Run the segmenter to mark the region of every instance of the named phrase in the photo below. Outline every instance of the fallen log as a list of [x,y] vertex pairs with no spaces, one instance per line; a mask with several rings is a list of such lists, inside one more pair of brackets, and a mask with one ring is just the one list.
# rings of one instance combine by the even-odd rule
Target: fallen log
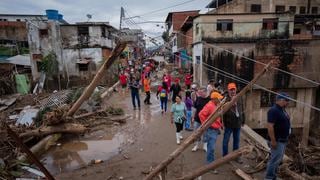
[[244,180],[254,180],[251,176],[247,174],[243,171],[240,169],[236,169],[235,171],[235,175],[236,174],[242,178]]
[[52,134],[61,133],[80,134],[84,133],[87,129],[85,126],[78,124],[64,123],[66,124],[63,124],[55,126],[49,126],[41,127],[37,129],[25,132],[20,134],[19,137],[23,138],[24,137],[28,137],[35,136],[39,137],[40,136],[44,136]]
[[[34,154],[38,156],[38,157],[49,149],[51,145],[55,144],[60,138],[61,136],[61,134],[53,134],[55,135],[51,135],[47,136],[41,140],[36,144],[30,148],[30,151]],[[24,161],[28,158],[24,155],[22,155],[18,157],[18,160]]]
[[105,112],[105,110],[98,110],[98,111],[86,113],[75,116],[74,115],[74,119],[79,119],[91,116],[102,112]]
[[197,169],[193,172],[189,173],[186,175],[180,178],[177,179],[179,180],[192,180],[210,171],[211,170],[215,169],[224,164],[228,163],[228,162],[236,159],[242,155],[244,155],[252,152],[253,148],[252,146],[245,146],[233,152],[232,152],[225,156],[216,160],[213,162],[207,165],[201,167]]
[[111,56],[104,62],[89,85],[86,88],[80,97],[73,105],[70,109],[67,114],[69,116],[73,116],[76,111],[78,110],[85,100],[87,100],[91,95],[94,91],[94,90],[105,74],[106,71],[121,54],[124,49],[125,49],[126,45],[126,43],[119,43],[112,52]]
[[199,128],[195,131],[173,152],[155,168],[150,174],[146,176],[145,180],[150,180],[158,174],[165,168],[178,156],[191,144],[193,143],[195,139],[199,138],[211,125],[213,123],[214,123],[217,118],[220,117],[234,105],[238,100],[241,96],[242,96],[253,87],[254,83],[266,72],[270,65],[270,62],[258,75],[237,94],[231,101],[226,103],[222,103],[217,107],[216,111],[211,114],[201,126],[200,128]]
[[114,91],[117,87],[118,86],[120,85],[120,81],[119,81],[116,83],[111,87],[101,94],[101,96],[100,96],[102,99],[108,96],[113,92],[114,92]]

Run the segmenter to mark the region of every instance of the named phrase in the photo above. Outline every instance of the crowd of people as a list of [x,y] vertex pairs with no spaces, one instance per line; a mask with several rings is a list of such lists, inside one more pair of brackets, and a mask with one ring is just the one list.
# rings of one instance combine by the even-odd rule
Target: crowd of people
[[[201,125],[207,121],[209,116],[215,111],[222,101],[231,101],[237,94],[237,87],[236,83],[232,82],[227,85],[225,91],[220,81],[216,82],[211,79],[206,87],[200,87],[196,84],[192,84],[192,75],[189,73],[184,75],[184,86],[180,85],[180,78],[173,78],[169,73],[165,73],[162,78],[162,82],[157,89],[156,96],[160,102],[161,114],[167,113],[168,107],[168,102],[172,102],[170,110],[170,122],[176,126],[176,142],[179,146],[183,138],[182,134],[183,130],[190,131],[198,129]],[[195,141],[192,152],[197,151],[202,143],[204,152],[206,150],[206,163],[212,163],[215,159],[215,148],[217,139],[223,129],[222,156],[226,156],[229,152],[229,142],[232,135],[233,141],[233,151],[239,149],[240,145],[240,140],[241,128],[245,121],[242,103],[239,99],[222,117],[217,118],[200,138]],[[271,149],[271,158],[268,163],[266,179],[275,179],[277,170],[284,154],[284,150],[290,133],[290,119],[288,115],[285,111],[285,107],[288,105],[289,97],[286,93],[282,93],[277,96],[275,105],[268,111],[268,126],[269,142]],[[130,74],[128,83],[125,73],[121,73],[119,78],[124,93],[129,86],[131,93],[133,109],[141,108],[139,93],[139,89],[142,84],[146,97],[143,104],[150,105],[151,90],[150,85],[150,76],[155,69],[150,66],[144,66],[141,70],[141,76],[137,76],[134,72]],[[236,161],[240,164],[244,162],[239,157]],[[218,173],[218,170],[213,170],[213,173]]]

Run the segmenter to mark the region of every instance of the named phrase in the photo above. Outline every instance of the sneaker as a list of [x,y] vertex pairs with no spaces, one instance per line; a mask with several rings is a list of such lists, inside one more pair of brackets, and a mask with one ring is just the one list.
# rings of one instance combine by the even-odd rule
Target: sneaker
[[196,145],[192,148],[192,152],[196,152],[198,149],[198,145]]
[[215,170],[210,171],[214,174],[218,174],[219,172],[215,169]]
[[161,110],[162,115],[164,112],[164,110]]
[[179,137],[181,141],[183,139],[183,137],[180,133],[180,136]]

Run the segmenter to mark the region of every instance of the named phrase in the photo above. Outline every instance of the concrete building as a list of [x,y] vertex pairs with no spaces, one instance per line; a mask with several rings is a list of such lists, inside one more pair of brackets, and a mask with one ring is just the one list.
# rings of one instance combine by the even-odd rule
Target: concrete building
[[45,15],[26,14],[0,14],[0,21],[4,21],[17,22],[23,22],[37,20],[42,20],[40,21],[48,20],[47,16]]
[[[209,79],[222,80],[225,85],[230,81],[236,82],[241,89],[246,84],[235,79],[221,71],[235,75],[249,82],[264,66],[259,63],[267,64],[272,61],[272,66],[291,73],[296,74],[320,83],[320,76],[318,72],[320,69],[320,52],[318,52],[320,45],[318,33],[319,29],[317,22],[320,15],[312,14],[301,15],[287,11],[288,5],[292,6],[301,7],[307,1],[272,1],[271,5],[263,0],[242,1],[238,0],[228,1],[218,1],[214,0],[208,7],[216,7],[218,8],[206,14],[199,15],[194,18],[193,45],[194,80],[205,86]],[[285,91],[293,98],[314,106],[320,104],[316,100],[319,95],[319,87],[315,84],[295,77],[277,70],[272,70],[262,77],[258,82],[258,84],[274,91]],[[246,123],[252,128],[265,128],[266,120],[266,113],[275,100],[275,95],[259,89],[254,89],[243,99],[245,109]],[[299,131],[303,135],[304,143],[307,143],[310,126],[319,120],[318,116],[308,107],[299,103],[292,102],[287,109],[292,119],[292,127],[303,131]],[[252,4],[261,4],[261,10],[258,12],[252,12],[250,8]],[[282,4],[286,4],[284,11],[274,11]],[[309,1],[311,5],[305,7],[313,7],[313,1]],[[316,123],[318,128],[320,123]]]
[[40,76],[40,72],[39,67],[44,57],[50,53],[54,53],[59,63],[59,73],[63,80],[71,81],[67,83],[73,86],[73,82],[77,83],[81,82],[86,83],[90,81],[98,69],[99,64],[109,57],[113,48],[115,47],[115,43],[118,31],[106,22],[94,22],[70,24],[61,24],[56,21],[37,21],[36,23],[28,24],[28,33],[31,56],[33,61],[32,68],[33,80],[37,80]]
[[146,47],[146,43],[145,38],[144,40],[145,35],[141,29],[135,29],[123,28],[122,30],[121,28],[121,33],[120,35],[122,40],[128,42],[127,48],[123,51],[127,54],[127,58],[130,59],[138,59],[143,57],[144,56]]
[[184,31],[185,35],[189,29],[188,30],[187,26],[187,24],[181,32],[181,27],[189,21],[190,22],[189,16],[191,18],[199,14],[200,10],[192,10],[194,11],[189,11],[171,12],[168,14],[165,21],[169,38],[169,43],[171,48],[172,58],[175,64],[180,68],[181,68],[183,64],[187,64],[185,62],[181,62],[186,59],[191,60],[191,56],[189,59],[189,56],[187,52],[186,42],[186,38],[183,34]]

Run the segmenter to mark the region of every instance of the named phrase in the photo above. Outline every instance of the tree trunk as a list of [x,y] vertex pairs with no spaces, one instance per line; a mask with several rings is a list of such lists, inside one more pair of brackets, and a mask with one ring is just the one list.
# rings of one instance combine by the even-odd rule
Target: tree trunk
[[237,102],[240,97],[244,95],[247,91],[251,89],[255,82],[266,72],[270,65],[270,62],[251,82],[240,91],[238,95],[233,98],[230,102],[224,103],[223,103],[217,107],[216,111],[211,114],[201,126],[199,129],[198,129],[190,136],[173,152],[163,161],[144,179],[146,180],[150,180],[154,177],[173,161],[176,157],[182,153],[189,145],[193,143],[195,139],[199,138],[211,125],[213,123],[214,123],[217,118],[220,117],[227,111]]
[[101,80],[103,76],[104,76],[106,71],[120,55],[126,46],[126,43],[119,43],[112,52],[111,56],[104,62],[89,85],[85,90],[81,96],[73,105],[68,112],[68,116],[73,116],[75,112],[79,109],[83,102],[89,98],[98,84]]
[[64,124],[63,124],[55,126],[49,126],[43,127],[23,133],[20,134],[19,137],[24,138],[24,137],[37,136],[44,136],[57,133],[62,133],[79,134],[83,133],[88,129],[82,125],[78,124],[74,124],[66,123]]
[[216,160],[213,162],[207,165],[201,167],[197,169],[193,172],[187,174],[187,175],[177,179],[181,180],[192,180],[210,171],[211,170],[218,168],[218,167],[227,163],[230,161],[234,160],[241,156],[242,155],[252,152],[253,148],[252,146],[245,146],[233,152],[232,152],[225,156]]

